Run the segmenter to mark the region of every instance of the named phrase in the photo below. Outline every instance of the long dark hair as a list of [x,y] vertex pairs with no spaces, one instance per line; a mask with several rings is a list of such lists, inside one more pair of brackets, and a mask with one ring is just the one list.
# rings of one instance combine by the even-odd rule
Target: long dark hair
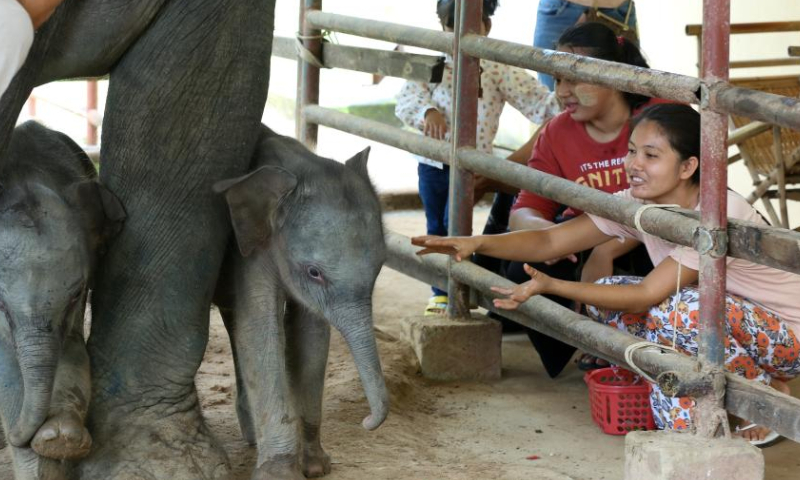
[[[455,0],[437,0],[437,14],[442,25],[452,29],[454,28],[455,20]],[[498,5],[498,0],[483,0],[482,16],[485,21],[493,15]]]
[[[571,27],[562,34],[556,43],[556,47],[579,48],[585,51],[587,55],[595,58],[647,68],[650,68],[638,47],[623,37],[617,37],[609,27],[600,23],[592,22],[585,22]],[[639,107],[648,101],[650,97],[636,93],[622,92],[624,99],[632,111]]]
[[671,103],[653,105],[644,109],[631,120],[631,133],[641,122],[650,121],[656,123],[666,137],[672,149],[677,153],[682,161],[694,156],[698,159],[698,166],[691,178],[692,184],[700,184],[700,170],[699,166],[700,152],[700,114],[688,105]]

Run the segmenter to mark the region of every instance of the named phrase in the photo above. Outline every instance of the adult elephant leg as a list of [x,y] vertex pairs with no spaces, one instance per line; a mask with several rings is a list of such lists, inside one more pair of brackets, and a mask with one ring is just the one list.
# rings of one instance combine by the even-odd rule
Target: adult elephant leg
[[330,325],[323,319],[314,315],[295,302],[289,302],[287,310],[287,351],[290,374],[290,384],[299,409],[301,419],[303,448],[302,466],[304,475],[309,478],[320,477],[331,472],[331,461],[329,456],[322,448],[320,437],[324,380],[330,344]]
[[93,327],[88,346],[91,359],[93,394],[88,423],[94,442],[93,450],[81,466],[81,480],[146,478],[179,480],[204,480],[224,477],[229,470],[225,455],[213,440],[201,417],[194,381],[207,342],[209,305],[230,231],[225,204],[210,188],[216,181],[244,174],[251,159],[266,98],[275,2],[260,0],[228,0],[189,2],[170,0],[143,34],[112,70],[104,123],[101,180],[122,202],[128,214],[123,231],[115,240],[100,267],[93,299]]

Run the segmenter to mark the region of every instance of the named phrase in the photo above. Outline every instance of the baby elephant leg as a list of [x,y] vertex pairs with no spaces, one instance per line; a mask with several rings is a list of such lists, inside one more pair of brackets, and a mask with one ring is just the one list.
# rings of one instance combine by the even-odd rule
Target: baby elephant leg
[[290,386],[298,405],[301,422],[303,446],[302,467],[304,475],[309,478],[321,477],[331,472],[331,459],[321,446],[320,435],[324,381],[330,341],[330,326],[326,321],[312,314],[298,304],[290,302],[287,309],[287,351],[290,376]]
[[64,348],[57,370],[53,398],[47,420],[38,430],[31,442],[31,447],[38,455],[56,460],[74,460],[86,456],[90,450],[92,441],[84,421],[86,417],[91,388],[89,361],[82,333],[74,332],[65,341]]

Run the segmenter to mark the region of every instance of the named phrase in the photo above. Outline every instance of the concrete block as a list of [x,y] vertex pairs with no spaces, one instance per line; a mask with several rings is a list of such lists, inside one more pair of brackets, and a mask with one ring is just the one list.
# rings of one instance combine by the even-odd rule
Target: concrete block
[[500,323],[481,315],[473,314],[471,318],[454,320],[443,317],[414,317],[404,319],[402,326],[403,337],[410,342],[416,353],[420,364],[422,373],[426,378],[443,381],[464,380],[494,380],[500,378],[501,368],[501,349],[502,335]]
[[628,433],[625,440],[625,480],[707,480],[711,479],[728,480],[764,480],[764,459],[761,450],[738,438],[729,438],[710,439],[698,437],[690,433],[683,433],[675,431],[639,431]]

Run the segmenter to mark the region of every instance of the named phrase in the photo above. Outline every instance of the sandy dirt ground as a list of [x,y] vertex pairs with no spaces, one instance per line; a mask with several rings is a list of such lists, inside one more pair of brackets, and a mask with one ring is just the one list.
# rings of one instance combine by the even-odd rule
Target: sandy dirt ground
[[[375,293],[375,319],[378,344],[391,398],[391,414],[383,426],[371,433],[359,426],[368,409],[349,351],[338,333],[333,335],[325,390],[323,444],[333,461],[333,471],[327,478],[331,480],[459,479],[616,480],[622,478],[624,437],[604,435],[591,421],[587,391],[580,371],[570,366],[557,380],[548,379],[525,335],[506,335],[503,344],[503,378],[492,383],[434,383],[421,378],[413,351],[399,338],[402,319],[420,315],[430,293],[426,285],[387,268],[380,274]],[[235,383],[228,339],[218,315],[213,311],[211,334],[204,362],[197,376],[203,411],[210,427],[227,450],[234,473],[233,480],[247,480],[255,462],[255,450],[242,442],[234,409]],[[800,479],[800,445],[789,440],[765,450],[768,480]],[[424,231],[421,211],[387,213],[386,226],[407,236]],[[0,452],[0,479],[11,479],[11,470],[7,452]],[[795,392],[800,391],[800,384],[794,383]],[[476,224],[483,222],[476,214]]]

